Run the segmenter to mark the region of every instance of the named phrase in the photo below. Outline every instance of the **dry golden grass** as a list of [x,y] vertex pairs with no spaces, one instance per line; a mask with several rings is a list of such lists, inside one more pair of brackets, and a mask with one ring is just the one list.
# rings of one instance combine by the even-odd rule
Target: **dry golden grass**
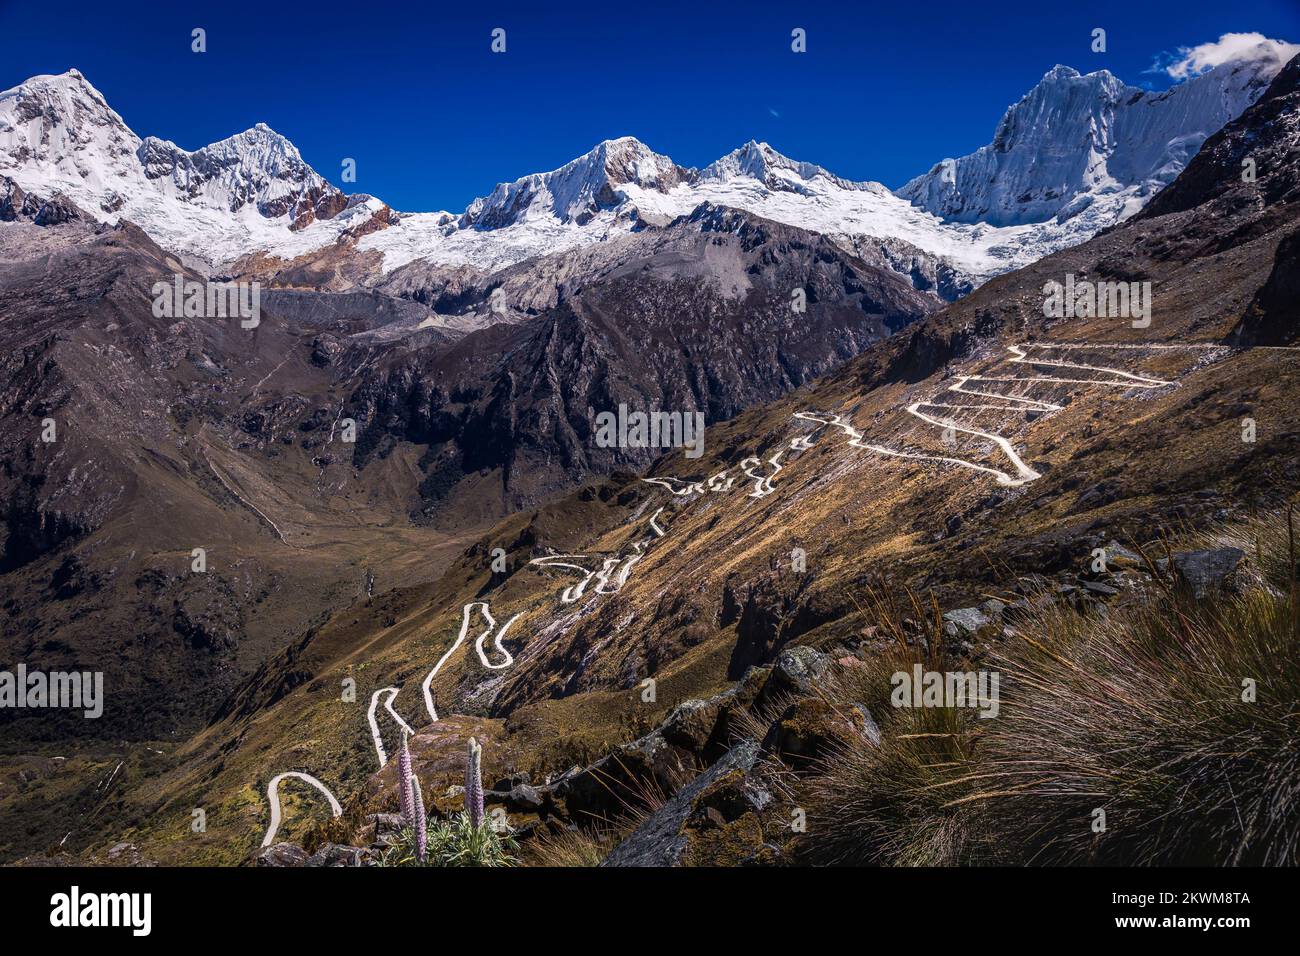
[[558,833],[541,836],[528,842],[523,859],[524,865],[553,868],[597,867],[618,841],[620,835],[610,830],[571,828]]
[[[906,648],[842,676],[829,692],[842,706],[862,701],[875,713],[885,736],[879,748],[863,741],[834,756],[805,786],[811,824],[799,851],[813,862],[891,864],[1294,865],[1300,858],[1300,652],[1293,587],[1266,586],[1261,580],[1244,593],[1198,604],[1170,587],[1149,600],[1097,616],[1054,605],[1015,621],[1015,630],[985,666],[1001,673],[1000,716],[981,721],[973,710],[950,708],[897,709],[887,706],[888,675],[913,663]],[[1277,544],[1290,539],[1276,530],[1283,518],[1234,532]],[[1265,547],[1261,577],[1293,560],[1294,553]],[[946,669],[930,658],[926,668]]]

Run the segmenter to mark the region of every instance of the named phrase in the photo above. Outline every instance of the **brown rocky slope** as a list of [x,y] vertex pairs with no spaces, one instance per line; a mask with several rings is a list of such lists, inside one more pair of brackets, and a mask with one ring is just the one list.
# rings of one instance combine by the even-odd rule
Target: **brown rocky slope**
[[[115,819],[139,821],[125,833],[167,859],[235,861],[254,849],[267,817],[265,781],[284,769],[307,769],[363,810],[393,804],[367,729],[366,704],[381,687],[400,688],[392,705],[417,728],[416,755],[452,752],[468,732],[488,740],[489,772],[507,785],[581,780],[567,770],[608,756],[671,788],[714,762],[736,730],[717,723],[720,695],[762,693],[774,657],[789,680],[808,670],[791,652],[870,656],[885,647],[868,595],[900,600],[910,590],[938,609],[974,608],[992,596],[1011,601],[1026,574],[1081,605],[1105,600],[1116,587],[1089,569],[1097,551],[1114,541],[1142,546],[1272,505],[1300,481],[1299,351],[1242,341],[1252,315],[1267,315],[1269,345],[1290,346],[1296,339],[1286,268],[1300,223],[1292,186],[1300,176],[1300,62],[1292,62],[1257,105],[1206,144],[1208,159],[1170,187],[1176,199],[1087,243],[995,280],[941,313],[896,334],[814,384],[709,429],[705,458],[661,457],[643,477],[619,474],[494,527],[432,584],[396,591],[332,617],[246,683],[216,722],[182,749],[162,773],[136,765],[114,807]],[[1151,325],[1135,328],[1129,317],[1045,318],[1044,285],[1067,277],[1152,283]],[[456,645],[465,604],[483,601],[496,621],[468,618],[462,642],[429,684],[442,721],[425,717],[421,686],[434,663]],[[979,657],[988,638],[976,616],[958,614],[944,630],[956,653]],[[1211,161],[1245,139],[1268,157],[1255,182],[1242,181],[1239,164]],[[671,743],[661,727],[679,704],[695,715],[708,699],[713,712]],[[322,808],[307,797],[290,807],[287,835],[301,834]],[[180,836],[190,808],[202,803],[213,821],[205,835]],[[798,742],[806,715],[794,715],[785,738]],[[507,552],[507,571],[492,571],[493,548]],[[358,681],[355,702],[339,696],[348,677]],[[380,733],[394,746],[396,726],[386,717]],[[427,790],[447,783],[430,768]]]

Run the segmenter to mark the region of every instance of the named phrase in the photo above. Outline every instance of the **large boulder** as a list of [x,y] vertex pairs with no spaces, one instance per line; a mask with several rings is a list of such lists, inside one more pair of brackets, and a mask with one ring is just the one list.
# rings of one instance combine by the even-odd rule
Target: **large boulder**
[[728,692],[705,700],[695,699],[684,701],[671,712],[659,730],[669,743],[697,753],[703,753],[709,746],[721,714],[731,703],[735,693]]
[[669,715],[659,729],[664,739],[672,745],[689,751],[709,763],[719,758],[731,744],[737,720],[755,700],[764,685],[769,669],[751,666],[736,685],[713,697],[702,700],[693,699],[682,702]]
[[[1173,570],[1179,584],[1189,590],[1198,601],[1227,587],[1245,554],[1242,550],[1234,547],[1219,548],[1175,553],[1172,557]],[[1167,561],[1160,564],[1167,566]]]
[[308,867],[354,867],[367,865],[369,852],[359,847],[342,845],[331,843],[325,843],[303,864]]

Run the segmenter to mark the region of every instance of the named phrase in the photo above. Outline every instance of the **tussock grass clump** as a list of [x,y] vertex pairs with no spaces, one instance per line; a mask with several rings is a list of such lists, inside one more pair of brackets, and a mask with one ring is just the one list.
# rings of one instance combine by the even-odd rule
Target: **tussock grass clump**
[[[1129,865],[1236,864],[1294,864],[1300,847],[1300,652],[1290,597],[1257,589],[1241,596],[1198,607],[1167,597],[1104,619],[1051,610],[1032,620],[991,664],[1005,673],[1003,717],[982,741],[975,767],[988,775],[971,799],[982,804],[980,817],[997,861],[1056,863],[1092,862]],[[1098,810],[1105,811],[1105,829],[1100,829]]]
[[558,868],[582,868],[598,866],[620,840],[620,834],[606,830],[573,827],[560,832],[537,837],[528,843],[526,854],[526,864],[536,866]]
[[[943,658],[942,620],[937,607],[926,608],[914,594],[905,605],[896,604],[881,591],[870,593],[870,611],[892,643],[887,651],[856,666],[837,671],[824,688],[825,699],[855,724],[854,705],[867,707],[881,730],[879,746],[863,738],[840,747],[819,763],[796,800],[809,807],[808,832],[799,842],[798,854],[811,862],[827,864],[908,865],[956,865],[971,862],[970,809],[953,800],[971,789],[952,784],[973,763],[979,728],[969,712],[953,708],[896,708],[891,705],[891,674],[910,671],[918,662],[927,670],[944,670],[957,664]],[[934,618],[925,634],[925,619]]]
[[466,813],[458,813],[447,819],[429,818],[427,825],[427,846],[422,860],[419,850],[419,837],[415,828],[405,827],[393,838],[389,847],[381,856],[379,866],[490,867],[507,867],[517,865],[518,842],[507,832],[497,832],[487,821],[474,824]]
[[1174,588],[1156,588],[1146,600],[1096,615],[1052,605],[1019,617],[984,667],[1000,672],[1000,716],[983,721],[969,708],[891,708],[885,698],[890,674],[911,665],[904,651],[842,677],[827,691],[839,707],[868,699],[884,735],[880,746],[856,741],[827,761],[805,785],[811,820],[799,852],[813,861],[894,865],[937,864],[1293,865],[1300,861],[1300,644],[1293,579],[1294,559],[1283,534],[1246,529],[1256,542],[1255,586],[1239,594],[1198,603]]
[[815,769],[804,801],[809,807],[808,832],[799,849],[812,862],[831,864],[910,865],[956,865],[970,862],[970,808],[951,802],[970,788],[951,789],[952,783],[972,764],[978,729],[968,715],[955,708],[897,709],[889,705],[890,674],[899,671],[909,672],[917,661],[932,669],[938,661],[898,651],[838,675],[827,689],[828,697],[852,719],[849,707],[858,702],[869,708],[881,731],[880,746],[863,739],[839,748]]

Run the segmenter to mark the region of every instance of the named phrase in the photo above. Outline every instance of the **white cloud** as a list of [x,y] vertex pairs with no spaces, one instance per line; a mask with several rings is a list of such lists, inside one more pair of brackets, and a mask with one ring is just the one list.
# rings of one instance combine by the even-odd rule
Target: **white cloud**
[[1204,43],[1193,47],[1180,47],[1176,58],[1168,64],[1161,64],[1169,76],[1179,80],[1198,75],[1224,63],[1241,62],[1270,61],[1277,67],[1273,72],[1278,72],[1286,62],[1300,53],[1300,45],[1267,38],[1259,32],[1243,33],[1225,33],[1216,41]]

